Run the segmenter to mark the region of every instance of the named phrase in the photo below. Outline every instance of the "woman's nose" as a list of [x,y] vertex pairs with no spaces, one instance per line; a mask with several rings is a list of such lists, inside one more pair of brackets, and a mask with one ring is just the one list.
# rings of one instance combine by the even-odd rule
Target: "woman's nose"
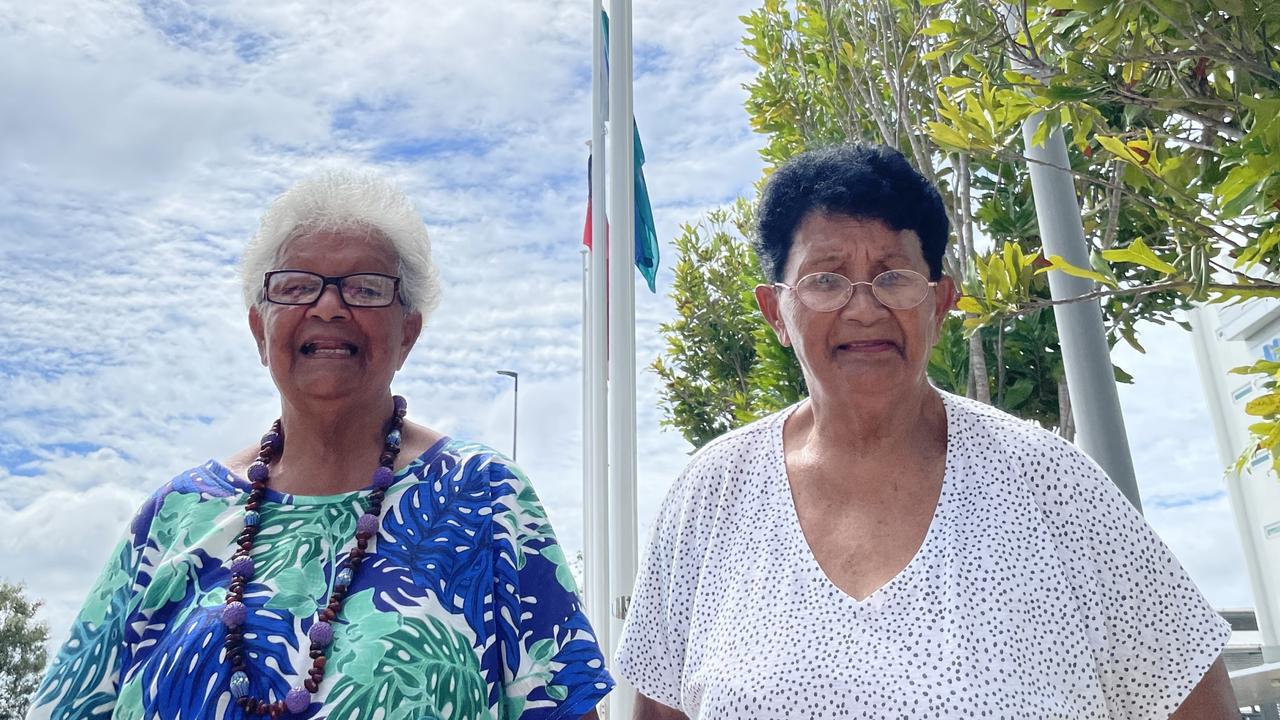
[[861,316],[876,315],[887,312],[888,308],[875,297],[871,283],[867,282],[852,283],[852,291],[849,300],[841,309],[841,315],[856,319]]
[[350,317],[350,311],[342,297],[336,285],[328,285],[323,288],[321,295],[311,306],[308,314],[323,320],[331,320]]

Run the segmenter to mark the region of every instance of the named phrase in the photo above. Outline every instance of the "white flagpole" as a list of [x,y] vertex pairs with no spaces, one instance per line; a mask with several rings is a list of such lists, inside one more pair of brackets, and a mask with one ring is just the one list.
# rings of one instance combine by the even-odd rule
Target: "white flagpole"
[[[615,653],[639,561],[637,556],[635,412],[635,356],[634,181],[631,0],[610,0],[609,61],[609,167],[610,179],[609,212],[611,223],[608,301],[608,339],[609,397],[608,401],[609,459],[610,601],[613,614],[610,655]],[[619,678],[609,706],[611,720],[628,720],[633,714],[634,690]]]
[[598,642],[607,655],[612,648],[609,603],[609,567],[610,553],[609,530],[607,426],[606,248],[607,218],[605,123],[608,108],[607,101],[601,0],[592,0],[591,8],[593,64],[592,85],[591,206],[592,247],[588,261],[589,307],[584,319],[588,338],[588,357],[584,369],[587,385],[588,406],[584,418],[584,576],[587,608]]

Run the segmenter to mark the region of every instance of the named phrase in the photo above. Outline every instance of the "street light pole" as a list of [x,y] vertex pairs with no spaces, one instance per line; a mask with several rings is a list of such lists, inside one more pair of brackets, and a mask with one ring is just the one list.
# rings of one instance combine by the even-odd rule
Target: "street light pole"
[[518,372],[509,370],[498,370],[497,374],[511,377],[514,381],[513,400],[513,420],[512,443],[512,460],[515,461],[517,457],[518,411],[518,393],[519,377]]

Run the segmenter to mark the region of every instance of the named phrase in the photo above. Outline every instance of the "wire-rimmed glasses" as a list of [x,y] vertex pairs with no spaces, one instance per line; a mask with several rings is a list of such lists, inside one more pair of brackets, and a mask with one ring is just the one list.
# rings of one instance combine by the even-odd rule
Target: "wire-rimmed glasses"
[[343,302],[352,307],[371,308],[385,307],[394,303],[399,296],[399,277],[378,273],[356,273],[343,276],[326,276],[308,271],[294,270],[278,270],[264,273],[264,296],[267,302],[283,305],[311,305],[319,299],[328,285],[335,285]]
[[853,282],[841,274],[832,272],[819,272],[806,275],[798,280],[794,286],[779,282],[773,283],[773,286],[793,291],[801,302],[814,311],[823,312],[833,311],[845,306],[851,298],[855,288],[860,285],[869,285],[875,299],[888,308],[902,310],[914,308],[924,301],[930,288],[939,284],[910,269],[885,270],[870,281]]

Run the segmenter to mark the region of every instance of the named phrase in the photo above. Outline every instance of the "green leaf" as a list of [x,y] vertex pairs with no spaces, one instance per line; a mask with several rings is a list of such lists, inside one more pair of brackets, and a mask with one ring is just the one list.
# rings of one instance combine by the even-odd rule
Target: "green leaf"
[[935,19],[921,30],[921,35],[932,37],[945,34],[954,34],[957,25],[953,21],[944,19]]
[[1093,97],[1096,93],[1095,89],[1084,87],[1080,87],[1068,85],[1050,85],[1042,90],[1041,94],[1048,99],[1054,102],[1077,102],[1087,100]]

